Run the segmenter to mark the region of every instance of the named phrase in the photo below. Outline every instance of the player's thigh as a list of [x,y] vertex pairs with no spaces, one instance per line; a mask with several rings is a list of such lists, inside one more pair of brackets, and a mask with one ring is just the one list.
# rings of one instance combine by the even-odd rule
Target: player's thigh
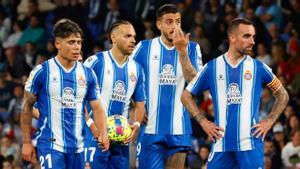
[[38,148],[37,151],[38,158],[40,166],[41,169],[66,169],[66,161],[64,153],[59,152],[59,151],[47,149],[44,149]]
[[260,169],[264,168],[264,157],[263,148],[257,148],[257,149],[246,151],[236,152],[236,157],[239,169]]
[[82,153],[69,153],[65,155],[66,163],[67,169],[77,169],[77,168],[79,169],[84,168],[84,152],[80,152]]
[[86,166],[90,166],[92,168],[101,168],[105,169],[109,167],[108,162],[109,150],[103,153],[101,149],[97,147],[92,146],[90,147],[85,147],[84,150],[84,162]]
[[165,168],[168,169],[183,169],[184,167],[186,157],[187,153],[185,152],[178,152],[168,157],[166,163]]
[[208,159],[207,169],[237,169],[237,165],[235,159],[234,153],[232,152],[211,152]]
[[140,149],[140,151],[138,155],[138,168],[143,169],[163,169],[165,160],[164,157],[164,151],[165,147],[160,143],[162,142],[164,138],[158,135],[144,134],[142,138],[140,143],[138,145]]
[[110,148],[109,164],[110,168],[117,169],[128,169],[129,163],[129,146],[114,144],[116,145],[112,145]]

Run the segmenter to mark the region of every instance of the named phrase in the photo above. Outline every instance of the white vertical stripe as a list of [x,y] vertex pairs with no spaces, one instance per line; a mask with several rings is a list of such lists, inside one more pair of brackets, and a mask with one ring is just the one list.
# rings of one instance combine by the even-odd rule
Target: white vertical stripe
[[54,137],[55,141],[53,144],[53,149],[62,152],[64,152],[64,145],[62,124],[61,113],[62,115],[61,108],[61,97],[60,92],[62,92],[61,85],[61,81],[60,69],[53,59],[52,59],[50,60],[49,61],[49,89],[50,101],[51,113],[50,111],[51,117],[51,129],[53,133],[53,139]]
[[183,129],[184,127],[182,122],[183,114],[183,106],[181,100],[181,96],[184,89],[185,79],[184,79],[181,65],[179,62],[179,55],[177,58],[176,79],[177,83],[176,88],[174,101],[174,105],[173,126],[173,134],[182,134],[184,133]]
[[[224,128],[222,129],[226,130],[226,122],[227,104],[226,93],[227,89],[226,82],[226,64],[223,58],[223,56],[221,56],[216,59],[216,63],[215,67],[216,71],[216,77],[214,77],[216,82],[216,92],[218,99],[218,103],[217,108],[218,106],[219,120],[219,127]],[[222,144],[224,139],[224,136],[222,139],[218,140],[215,144],[214,148],[214,152],[219,152],[223,151],[224,148]],[[224,77],[223,79],[219,79],[219,75],[221,74],[223,78]],[[225,130],[224,133],[226,132]]]
[[[240,135],[239,141],[240,145],[240,150],[243,151],[250,150],[252,149],[251,142],[251,113],[252,97],[253,82],[254,64],[252,59],[248,56],[247,55],[247,59],[244,61],[243,66],[243,72],[242,77],[243,75],[242,82],[242,101],[240,111],[240,131],[239,135]],[[251,79],[246,80],[245,75],[248,71],[248,73],[250,72],[252,77],[251,78]]]
[[[83,114],[82,109],[83,111],[83,104],[84,98],[86,91],[87,86],[86,85],[87,79],[86,78],[84,70],[81,64],[79,63],[78,62],[77,66],[75,74],[76,74],[76,81],[77,79],[76,86],[76,107],[75,124],[75,136],[77,140],[77,147],[79,148],[83,148],[84,145],[83,140],[82,133],[83,123],[82,125]],[[84,83],[85,85],[80,85],[83,83],[78,83],[79,78],[82,78],[84,79],[85,83]],[[83,79],[79,79],[81,80]]]
[[112,95],[113,85],[114,77],[114,73],[112,61],[108,53],[108,51],[107,51],[103,53],[104,61],[104,69],[103,74],[104,72],[103,79],[103,83],[101,91],[101,97],[103,101],[102,104],[104,109],[106,113],[107,116],[108,114],[109,105]]
[[154,38],[156,39],[153,39],[150,48],[150,53],[148,57],[149,66],[148,70],[149,70],[149,78],[148,82],[149,94],[149,102],[148,123],[145,130],[145,133],[151,134],[155,134],[156,128],[157,114],[158,98],[159,92],[158,94],[159,84],[159,70],[161,55],[160,57],[161,46],[158,40],[158,38]]
[[200,47],[197,43],[196,48],[196,56],[197,54],[196,58],[196,62],[197,68],[196,68],[198,72],[203,66],[202,57],[202,56],[200,48]]
[[132,60],[129,60],[127,64],[128,64],[127,66],[128,70],[127,79],[128,80],[127,84],[126,101],[124,108],[123,116],[128,117],[128,110],[131,98],[133,94],[136,87],[137,79],[138,81],[137,67],[136,63]]

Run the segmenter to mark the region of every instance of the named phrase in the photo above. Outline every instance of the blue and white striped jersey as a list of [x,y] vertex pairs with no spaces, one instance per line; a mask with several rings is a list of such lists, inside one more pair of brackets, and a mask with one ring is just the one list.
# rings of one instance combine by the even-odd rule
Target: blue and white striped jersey
[[[136,62],[130,59],[125,63],[123,65],[119,65],[117,61],[114,58],[111,51],[105,51],[89,57],[85,62],[84,65],[93,69],[96,74],[98,78],[98,83],[100,87],[101,103],[102,104],[107,116],[115,115],[118,114],[123,116],[129,118],[130,102],[132,101],[137,102],[146,101],[145,95],[144,74],[142,67]],[[86,127],[87,136],[91,134],[88,127]]]
[[189,84],[186,89],[195,95],[199,95],[205,90],[209,89],[213,98],[214,111],[215,115],[215,124],[221,127],[225,130],[223,138],[217,141],[214,145],[214,152],[237,151],[243,151],[255,149],[255,145],[262,144],[261,138],[257,139],[251,135],[251,127],[258,122],[259,103],[263,88],[266,85],[272,88],[276,88],[280,85],[280,81],[276,77],[268,66],[246,55],[234,68],[226,59],[226,54],[222,55],[206,64],[197,75]]
[[38,121],[38,130],[36,134],[37,144],[38,148],[48,148],[67,153],[70,152],[82,152],[84,144],[83,141],[84,109],[84,105],[85,101],[92,101],[100,98],[99,86],[97,84],[97,77],[91,69],[84,67],[81,63],[77,62],[75,63],[73,68],[67,71],[63,67],[56,58],[52,58],[42,64],[35,67],[31,72],[25,86],[26,91],[37,95],[37,102],[40,115]]
[[[185,109],[181,102],[181,96],[185,85],[185,81],[179,59],[178,53],[175,47],[169,48],[163,43],[160,37],[158,37],[151,40],[145,40],[140,42],[132,55],[133,59],[140,63],[144,69],[145,75],[145,88],[147,100],[146,103],[146,107],[148,118],[148,122],[144,133],[151,134],[176,135],[191,134],[190,114]],[[202,67],[202,57],[199,45],[191,41],[188,45],[188,55],[194,67],[198,70]]]

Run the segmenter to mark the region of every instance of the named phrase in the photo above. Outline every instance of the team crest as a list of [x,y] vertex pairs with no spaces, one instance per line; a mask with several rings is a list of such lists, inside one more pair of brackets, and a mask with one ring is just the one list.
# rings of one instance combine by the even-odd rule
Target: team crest
[[250,71],[248,70],[247,69],[245,75],[244,73],[244,78],[247,80],[251,80],[252,79],[252,75]]
[[130,76],[130,80],[133,82],[137,81],[136,80],[136,77],[133,72],[132,74],[131,72]]
[[79,76],[78,83],[80,86],[85,86],[85,78],[84,80],[83,76]]

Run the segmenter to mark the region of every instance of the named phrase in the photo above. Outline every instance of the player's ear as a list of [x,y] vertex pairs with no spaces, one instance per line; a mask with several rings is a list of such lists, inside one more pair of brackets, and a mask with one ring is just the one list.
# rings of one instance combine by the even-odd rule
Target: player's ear
[[161,30],[161,20],[159,18],[156,22],[156,25],[159,30]]
[[111,33],[110,38],[113,45],[116,41],[116,37],[115,33]]
[[58,49],[56,50],[60,50],[61,46],[61,40],[58,38],[56,38],[55,41],[55,47]]

